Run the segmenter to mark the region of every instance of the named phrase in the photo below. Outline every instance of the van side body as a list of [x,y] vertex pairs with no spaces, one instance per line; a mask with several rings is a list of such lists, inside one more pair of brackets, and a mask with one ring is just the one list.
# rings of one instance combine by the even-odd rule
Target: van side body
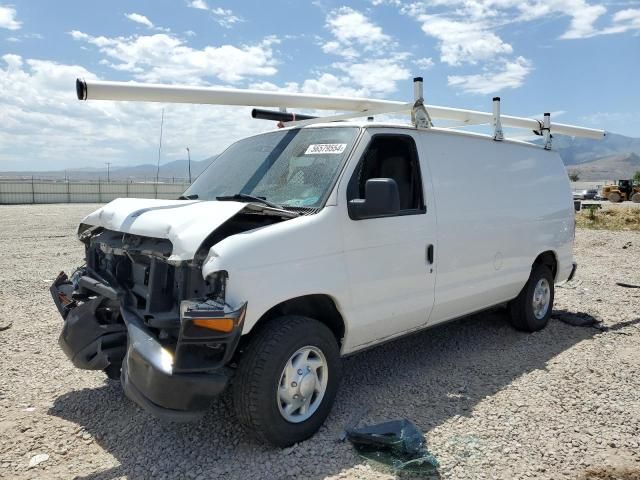
[[[203,277],[221,269],[229,272],[228,299],[238,304],[249,297],[243,334],[247,334],[270,309],[288,300],[311,295],[325,295],[333,301],[344,322],[343,355],[411,331],[434,325],[506,302],[516,297],[527,281],[534,261],[542,253],[551,251],[557,263],[555,282],[567,281],[573,266],[574,214],[569,182],[559,155],[536,146],[514,141],[497,142],[485,136],[434,129],[421,130],[371,126],[365,129],[323,210],[314,216],[300,217],[253,232],[226,238],[214,246],[203,266]],[[348,183],[371,138],[377,134],[397,134],[410,136],[415,140],[419,155],[426,209],[419,222],[409,223],[410,216],[354,221],[348,217],[346,193]],[[371,263],[369,272],[355,285],[351,271]],[[419,265],[411,275],[398,271],[398,264]],[[429,266],[425,257],[429,243],[434,247],[434,262]],[[413,236],[419,248],[407,248],[406,236]],[[367,224],[383,224],[374,232],[367,230]],[[369,257],[376,253],[376,263]]]

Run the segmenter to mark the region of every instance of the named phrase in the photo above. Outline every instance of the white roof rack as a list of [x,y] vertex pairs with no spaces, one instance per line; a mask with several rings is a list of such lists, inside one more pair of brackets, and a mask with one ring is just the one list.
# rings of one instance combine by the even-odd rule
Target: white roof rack
[[381,114],[410,112],[413,124],[419,128],[431,128],[434,118],[459,122],[461,126],[489,124],[494,126],[494,139],[498,141],[503,139],[502,127],[522,128],[531,130],[545,137],[545,148],[551,148],[551,132],[566,135],[600,139],[605,136],[605,131],[601,130],[550,122],[550,114],[545,114],[542,120],[504,115],[500,115],[500,98],[495,96],[493,103],[493,113],[424,104],[422,82],[422,77],[415,77],[414,82],[414,98],[412,102],[404,102],[374,99],[237,89],[149,84],[142,84],[130,82],[116,82],[75,80],[78,99],[89,100],[143,101],[150,102],[253,106],[341,111],[346,113],[284,123],[288,126],[299,126],[322,122],[328,122]]

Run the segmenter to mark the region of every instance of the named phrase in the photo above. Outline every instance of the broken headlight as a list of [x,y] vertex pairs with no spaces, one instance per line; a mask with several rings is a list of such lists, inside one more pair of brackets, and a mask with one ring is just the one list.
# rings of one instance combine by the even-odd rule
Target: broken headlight
[[208,287],[209,293],[205,296],[209,299],[219,303],[224,304],[226,296],[226,285],[228,277],[228,273],[223,270],[212,273],[206,277],[206,283]]
[[204,371],[218,368],[228,362],[235,349],[241,335],[247,304],[245,303],[238,308],[234,309],[223,303],[208,298],[194,301],[188,300],[182,301],[180,307],[180,316],[181,322],[180,333],[176,348],[175,369],[183,371]]

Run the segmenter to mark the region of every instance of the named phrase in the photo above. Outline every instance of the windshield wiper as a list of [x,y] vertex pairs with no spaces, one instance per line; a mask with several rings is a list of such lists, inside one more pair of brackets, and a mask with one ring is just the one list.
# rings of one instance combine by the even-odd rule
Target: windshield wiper
[[242,193],[236,193],[238,194],[223,196],[217,196],[216,199],[221,201],[230,200],[246,200],[260,203],[268,206],[274,208],[281,210],[284,208],[277,204],[273,203],[269,201],[264,197],[260,197]]
[[191,194],[189,195],[182,195],[177,199],[181,200],[194,200],[199,198],[199,195],[197,194]]

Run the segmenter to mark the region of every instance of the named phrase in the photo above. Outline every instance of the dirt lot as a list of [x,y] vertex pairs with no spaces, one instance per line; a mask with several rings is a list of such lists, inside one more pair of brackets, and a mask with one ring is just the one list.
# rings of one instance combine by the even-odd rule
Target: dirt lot
[[[124,397],[118,382],[108,380],[99,372],[75,370],[56,345],[61,322],[47,291],[56,274],[80,264],[83,252],[73,233],[79,219],[95,207],[90,205],[0,206],[0,386],[0,478],[252,478],[394,478],[359,458],[348,444],[338,440],[343,427],[362,413],[365,422],[402,417],[410,418],[425,430],[429,448],[441,463],[439,477],[460,479],[499,478],[623,478],[621,472],[611,477],[584,477],[587,469],[613,472],[627,468],[628,478],[640,478],[640,290],[616,286],[616,280],[640,284],[640,232],[578,231],[575,254],[580,265],[575,282],[557,290],[556,305],[557,314],[583,312],[604,322],[605,329],[571,326],[554,318],[546,330],[532,335],[516,332],[507,325],[504,312],[487,313],[451,323],[346,359],[343,383],[330,419],[317,436],[288,450],[275,450],[256,443],[237,426],[227,398],[217,402],[201,423],[181,425],[160,423]],[[47,458],[30,469],[29,463]]]

